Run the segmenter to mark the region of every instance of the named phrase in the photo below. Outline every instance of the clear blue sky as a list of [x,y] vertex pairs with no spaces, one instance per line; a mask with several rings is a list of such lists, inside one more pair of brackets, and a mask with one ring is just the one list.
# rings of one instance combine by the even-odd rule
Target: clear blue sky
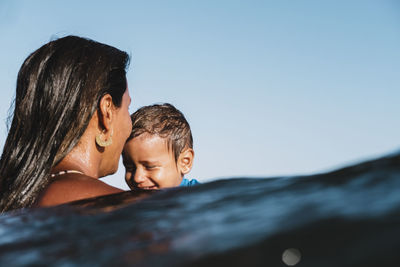
[[[72,34],[88,37],[117,47],[130,53],[132,57],[128,80],[132,101],[131,112],[141,106],[159,102],[169,102],[180,108],[191,124],[194,137],[196,158],[190,177],[205,181],[221,177],[290,175],[316,173],[399,150],[400,122],[400,2],[395,0],[369,1],[311,1],[293,0],[271,1],[200,0],[196,1],[21,1],[1,0],[0,5],[0,34],[1,38],[0,61],[0,142],[2,147],[7,133],[5,121],[8,109],[15,92],[16,75],[24,59],[33,51],[56,36]],[[119,172],[106,180],[112,184],[124,188],[123,169],[121,164]]]

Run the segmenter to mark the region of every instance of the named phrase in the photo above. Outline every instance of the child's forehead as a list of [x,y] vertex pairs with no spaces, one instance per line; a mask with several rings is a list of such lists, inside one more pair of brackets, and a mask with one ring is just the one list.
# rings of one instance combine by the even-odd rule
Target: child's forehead
[[140,142],[143,142],[150,143],[153,145],[161,146],[165,146],[168,150],[171,150],[172,146],[172,145],[167,137],[164,137],[157,134],[145,133],[142,134],[134,138],[135,139]]

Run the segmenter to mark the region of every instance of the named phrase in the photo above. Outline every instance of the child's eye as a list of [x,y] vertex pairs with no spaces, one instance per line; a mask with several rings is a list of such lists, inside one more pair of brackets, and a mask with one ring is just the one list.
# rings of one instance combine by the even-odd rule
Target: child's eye
[[133,173],[136,171],[136,166],[132,165],[125,165],[126,172],[127,171]]
[[145,166],[147,168],[145,169],[152,170],[154,169],[158,166],[153,165],[149,165]]

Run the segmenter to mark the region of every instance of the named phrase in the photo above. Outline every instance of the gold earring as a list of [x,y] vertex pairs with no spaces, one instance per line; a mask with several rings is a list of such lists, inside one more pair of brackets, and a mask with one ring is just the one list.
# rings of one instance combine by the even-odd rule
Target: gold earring
[[111,133],[109,138],[107,139],[109,140],[103,141],[101,137],[102,135],[102,133],[96,135],[95,140],[97,145],[99,145],[101,147],[106,147],[112,144],[112,140],[113,132],[111,129]]

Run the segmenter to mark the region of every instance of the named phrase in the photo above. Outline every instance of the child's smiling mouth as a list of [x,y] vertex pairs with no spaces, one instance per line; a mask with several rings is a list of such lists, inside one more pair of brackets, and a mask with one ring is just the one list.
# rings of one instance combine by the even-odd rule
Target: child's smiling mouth
[[137,186],[137,188],[144,190],[153,190],[158,189],[158,186],[154,185],[150,186]]

